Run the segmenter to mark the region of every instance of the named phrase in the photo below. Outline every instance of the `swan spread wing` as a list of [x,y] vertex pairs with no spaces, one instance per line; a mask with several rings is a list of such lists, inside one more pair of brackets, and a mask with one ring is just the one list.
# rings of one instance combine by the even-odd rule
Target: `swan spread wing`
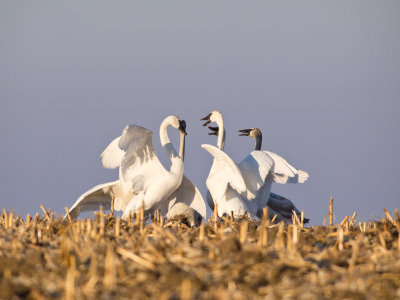
[[274,161],[273,177],[273,181],[277,183],[303,183],[308,179],[309,175],[307,172],[297,169],[291,165],[283,158],[277,154],[269,151],[262,151],[271,157]]
[[214,158],[213,164],[216,164],[215,167],[216,172],[210,172],[206,183],[209,190],[214,200],[219,199],[224,195],[229,185],[240,194],[245,194],[247,190],[242,174],[240,170],[233,160],[223,151],[214,146],[208,144],[204,144],[200,146],[208,151]]
[[104,168],[113,169],[119,167],[123,158],[126,152],[119,148],[118,144],[120,140],[121,136],[113,140],[107,147],[100,156],[102,160],[102,164]]
[[111,199],[113,194],[113,190],[120,180],[117,181],[101,184],[94,187],[80,196],[78,199],[69,210],[70,216],[75,219],[79,216],[81,212],[92,211],[100,210],[99,209],[102,205],[104,209],[109,210],[111,206]]
[[129,188],[136,194],[141,192],[153,183],[157,181],[156,178],[163,176],[167,172],[159,160],[154,150],[152,140],[152,132],[145,128],[135,125],[127,125],[124,129],[118,144],[119,148],[125,152],[120,167],[120,174],[125,185],[128,184]]
[[252,151],[247,157],[240,162],[238,166],[242,174],[247,187],[248,192],[247,199],[250,200],[254,198],[257,194],[260,189],[264,184],[269,173],[272,169],[274,165],[273,159],[265,153],[261,151]]

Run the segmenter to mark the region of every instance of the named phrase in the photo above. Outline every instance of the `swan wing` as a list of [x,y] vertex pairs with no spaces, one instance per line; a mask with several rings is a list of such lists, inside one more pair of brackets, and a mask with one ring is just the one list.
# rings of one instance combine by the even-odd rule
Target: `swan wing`
[[257,194],[260,189],[264,184],[267,178],[268,174],[273,170],[274,162],[272,158],[262,151],[252,151],[247,157],[240,162],[238,166],[242,174],[247,187],[248,192],[247,199],[250,200],[254,198]]
[[124,186],[136,194],[138,194],[144,190],[150,185],[155,182],[157,178],[165,176],[167,172],[159,160],[154,150],[152,140],[152,132],[145,128],[135,125],[127,125],[124,129],[118,144],[120,149],[126,152],[121,162],[120,171],[120,177],[122,180]]
[[70,207],[69,212],[71,217],[75,219],[79,216],[81,212],[92,211],[96,211],[100,209],[100,206],[103,206],[104,209],[109,210],[111,206],[111,200],[113,193],[113,189],[117,183],[118,184],[119,180],[117,181],[111,182],[98,185],[89,190],[80,196],[74,204]]
[[308,173],[302,170],[297,169],[291,165],[283,158],[277,154],[269,151],[262,151],[271,157],[274,161],[273,177],[273,181],[277,183],[303,183],[308,179],[309,175]]
[[102,164],[104,168],[113,169],[119,167],[125,154],[125,150],[124,152],[118,145],[121,138],[121,136],[116,138],[106,147],[106,148],[102,153],[100,156],[102,160]]
[[219,199],[224,195],[229,185],[240,194],[246,194],[247,190],[246,185],[243,179],[242,173],[234,161],[225,152],[214,146],[208,144],[204,144],[200,146],[209,152],[214,158],[214,162],[206,183],[209,190],[214,200]]

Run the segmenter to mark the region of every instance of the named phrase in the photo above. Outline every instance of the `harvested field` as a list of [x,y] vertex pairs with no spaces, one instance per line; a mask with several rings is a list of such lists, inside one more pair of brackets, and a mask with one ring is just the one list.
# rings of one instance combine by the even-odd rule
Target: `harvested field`
[[393,218],[388,212],[386,218],[373,222],[355,224],[353,217],[347,217],[342,224],[304,228],[297,219],[292,225],[272,224],[265,218],[259,223],[243,218],[236,221],[226,217],[194,229],[189,227],[182,221],[158,220],[146,226],[141,218],[136,222],[120,220],[100,212],[95,214],[95,218],[69,222],[47,210],[43,216],[21,218],[3,210],[0,220],[0,299],[40,299],[55,298],[78,299],[147,299],[327,299],[391,299],[400,298],[400,240],[399,235],[400,221],[397,212]]

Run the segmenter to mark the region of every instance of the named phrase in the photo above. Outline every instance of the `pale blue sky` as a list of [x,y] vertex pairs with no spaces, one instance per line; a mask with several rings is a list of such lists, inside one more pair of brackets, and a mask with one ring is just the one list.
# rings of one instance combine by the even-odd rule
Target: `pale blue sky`
[[399,169],[400,84],[400,1],[390,1],[140,1],[1,1],[0,7],[0,187],[2,192],[0,208],[14,209],[23,215],[40,211],[41,204],[60,213],[74,202],[79,195],[95,185],[117,179],[117,171],[102,169],[99,156],[109,142],[119,135],[126,124],[138,124],[154,131],[154,144],[161,160],[168,163],[159,143],[158,128],[164,117],[173,113],[186,120],[188,132],[185,165],[185,172],[205,196],[205,182],[211,163],[211,156],[199,146],[203,143],[216,144],[216,138],[208,136],[199,119],[218,108],[224,115],[227,133],[226,152],[238,162],[254,148],[252,139],[237,136],[237,129],[259,127],[263,133],[263,148],[280,154],[296,167],[310,172],[309,182],[297,185],[273,185],[272,190],[289,198],[317,224],[325,217],[330,195],[335,199],[335,213],[338,220],[357,210],[360,220],[366,220],[371,216],[381,216],[384,207],[392,211],[399,206],[398,185],[400,181]]

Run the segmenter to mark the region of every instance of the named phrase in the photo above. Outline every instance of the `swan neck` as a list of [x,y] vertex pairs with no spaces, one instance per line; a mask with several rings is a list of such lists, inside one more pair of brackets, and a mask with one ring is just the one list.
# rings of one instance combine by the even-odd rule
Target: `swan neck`
[[184,135],[181,131],[180,136],[180,142],[179,155],[182,159],[183,160],[184,160],[185,150],[185,133]]
[[224,126],[224,122],[222,118],[221,118],[216,121],[216,122],[218,126],[219,130],[218,131],[218,137],[217,146],[220,150],[224,150],[224,147],[226,134]]
[[169,138],[167,128],[172,125],[169,119],[167,118],[161,123],[160,130],[160,138],[161,144],[167,155],[171,160],[172,161],[173,159],[178,157],[178,155]]
[[261,151],[262,140],[262,136],[259,136],[259,135],[255,137],[255,150],[259,151],[260,149]]

